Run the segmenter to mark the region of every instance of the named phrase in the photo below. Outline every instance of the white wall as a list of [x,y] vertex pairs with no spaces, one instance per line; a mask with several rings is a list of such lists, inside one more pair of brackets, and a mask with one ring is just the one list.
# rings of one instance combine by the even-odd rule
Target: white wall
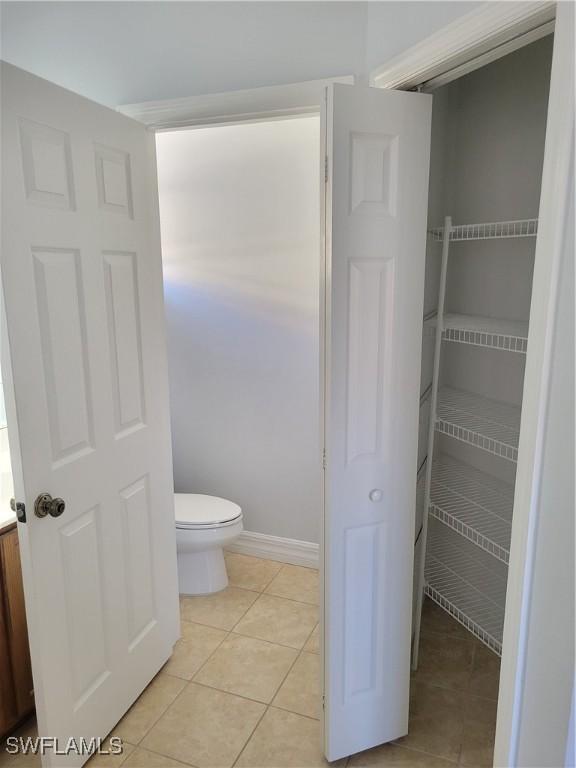
[[1,2],[0,7],[2,59],[111,107],[126,103],[226,91],[352,74],[367,78],[369,70],[479,4],[470,2],[251,2],[50,2]]
[[175,490],[201,492],[232,498],[244,508],[246,530],[310,541],[318,541],[320,501],[318,297],[319,284],[319,118],[315,117],[159,134],[157,138],[162,239],[168,331],[175,480]]

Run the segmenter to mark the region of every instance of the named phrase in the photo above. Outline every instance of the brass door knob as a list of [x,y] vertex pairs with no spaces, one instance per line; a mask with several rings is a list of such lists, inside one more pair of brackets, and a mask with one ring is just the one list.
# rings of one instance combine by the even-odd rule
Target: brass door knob
[[43,518],[49,515],[53,517],[58,517],[65,511],[65,503],[63,499],[59,498],[53,498],[49,493],[43,493],[38,496],[35,501],[34,508],[35,515],[40,518]]

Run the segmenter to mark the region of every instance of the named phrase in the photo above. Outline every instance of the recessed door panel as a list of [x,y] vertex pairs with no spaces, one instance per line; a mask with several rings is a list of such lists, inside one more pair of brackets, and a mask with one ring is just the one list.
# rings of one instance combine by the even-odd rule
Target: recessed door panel
[[80,250],[34,248],[32,252],[34,263],[35,283],[42,349],[44,376],[52,449],[52,459],[55,465],[75,459],[93,449],[93,422],[89,374],[85,308]]
[[105,252],[103,255],[104,263],[111,365],[115,411],[116,437],[120,436],[144,425],[144,394],[142,374],[142,355],[140,309],[136,253],[124,252]]
[[98,201],[100,209],[132,218],[133,214],[132,179],[131,172],[130,157],[128,153],[117,149],[99,145],[95,145],[94,150],[95,158]]
[[151,542],[150,498],[147,477],[140,479],[121,491],[124,560],[126,580],[126,603],[128,612],[129,642],[129,650],[133,650],[153,626],[155,622],[154,585],[154,563]]
[[21,118],[19,122],[24,186],[27,200],[32,203],[50,208],[70,210],[75,208],[73,178],[69,136],[66,132]]
[[347,457],[349,463],[357,460],[373,458],[377,454],[384,460],[382,452],[387,445],[382,438],[389,420],[389,400],[385,398],[386,383],[390,376],[391,345],[393,338],[393,297],[394,279],[393,262],[388,259],[351,259],[349,276],[348,381]]
[[102,573],[103,566],[98,524],[100,509],[96,507],[80,515],[70,524],[62,527],[60,531],[61,554],[66,598],[66,622],[74,708],[79,709],[109,675],[105,614],[103,602]]
[[[345,636],[345,698],[349,700],[355,697],[364,695],[382,687],[382,665],[381,660],[382,624],[385,618],[382,614],[382,604],[377,597],[381,588],[382,566],[385,560],[385,530],[382,524],[353,527],[346,531],[345,544],[344,594],[345,604],[344,618]],[[360,593],[356,587],[360,578],[365,587]]]

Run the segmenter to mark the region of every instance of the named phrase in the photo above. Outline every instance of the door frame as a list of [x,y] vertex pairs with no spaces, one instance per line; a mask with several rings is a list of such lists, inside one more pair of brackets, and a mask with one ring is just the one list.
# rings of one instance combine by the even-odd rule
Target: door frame
[[284,119],[320,113],[325,87],[332,83],[354,84],[355,78],[352,74],[331,78],[281,85],[156,101],[120,105],[116,110],[123,114],[145,124],[150,130],[161,131],[207,127]]
[[369,77],[370,85],[381,88],[407,89],[419,88],[428,83],[437,87],[489,63],[553,31],[557,4],[548,0],[538,0],[534,2],[516,2],[510,3],[486,2],[371,71]]
[[[549,101],[534,272],[539,288],[532,298],[515,493],[499,694],[494,765],[516,766],[521,743],[522,716],[527,695],[525,688],[526,662],[532,639],[529,624],[535,583],[544,576],[536,565],[537,532],[544,519],[540,505],[541,483],[544,465],[544,444],[551,389],[551,361],[555,338],[556,305],[564,243],[563,235],[568,217],[568,187],[570,183],[571,151],[574,139],[574,17],[572,3],[486,3],[374,70],[369,79],[375,87],[432,89],[485,65],[551,32],[555,17],[560,20],[555,37]],[[573,680],[566,683],[571,689]]]

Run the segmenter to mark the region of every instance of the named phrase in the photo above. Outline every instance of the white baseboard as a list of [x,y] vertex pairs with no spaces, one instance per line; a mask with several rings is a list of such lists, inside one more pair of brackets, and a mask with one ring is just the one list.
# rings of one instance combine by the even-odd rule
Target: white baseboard
[[231,552],[273,560],[295,565],[318,568],[319,562],[319,545],[312,542],[303,541],[269,535],[247,531],[243,531],[235,543],[226,548]]

